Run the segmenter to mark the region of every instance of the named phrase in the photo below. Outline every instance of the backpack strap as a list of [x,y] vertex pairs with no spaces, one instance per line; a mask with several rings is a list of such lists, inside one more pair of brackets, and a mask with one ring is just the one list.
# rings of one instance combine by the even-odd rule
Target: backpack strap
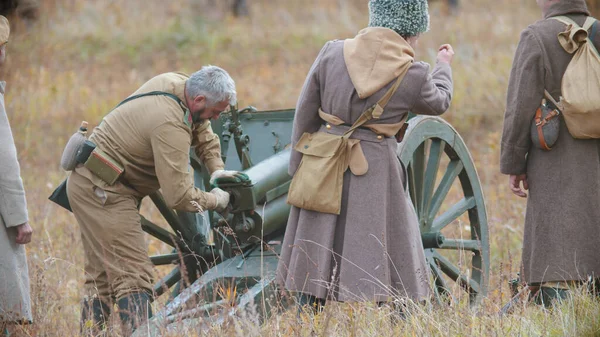
[[596,19],[590,16],[588,16],[585,21],[583,26],[582,27],[584,30],[589,31],[592,26],[596,21]]
[[555,16],[550,18],[561,22],[566,25],[570,25],[570,24],[574,25],[575,28],[579,28],[580,26],[574,21],[568,17],[566,16]]
[[136,95],[131,96],[127,98],[118,104],[113,110],[130,101],[139,98],[149,96],[156,96],[160,95],[169,97],[174,100],[181,106],[182,102],[180,98],[175,95],[171,93],[160,91],[153,91],[149,92]]
[[592,26],[590,31],[589,38],[592,42],[596,34],[597,30],[597,25],[598,27],[597,21],[595,21]]
[[381,115],[385,106],[386,106],[393,95],[397,90],[404,77],[403,74],[397,78],[396,82],[392,86],[377,103],[365,110],[359,118],[355,122],[348,131],[344,132],[344,137],[349,138],[353,131],[367,122],[373,118],[378,119]]
[[149,92],[131,96],[127,98],[118,104],[113,110],[130,101],[134,100],[138,98],[149,96],[166,96],[176,101],[181,108],[184,114],[183,122],[189,127],[191,127],[194,121],[189,110],[190,109],[185,108],[181,99],[174,94],[162,91],[152,91]]

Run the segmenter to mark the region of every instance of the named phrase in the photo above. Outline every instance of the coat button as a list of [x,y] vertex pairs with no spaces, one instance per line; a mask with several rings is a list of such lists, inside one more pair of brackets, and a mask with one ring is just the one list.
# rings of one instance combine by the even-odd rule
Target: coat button
[[330,124],[326,124],[326,128],[329,129],[331,129],[331,125]]
[[382,140],[383,138],[383,136],[379,135],[377,137],[378,140]]

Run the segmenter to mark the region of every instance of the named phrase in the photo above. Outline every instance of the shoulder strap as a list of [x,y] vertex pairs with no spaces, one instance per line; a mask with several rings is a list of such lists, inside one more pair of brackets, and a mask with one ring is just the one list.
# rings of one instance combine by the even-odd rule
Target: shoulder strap
[[597,31],[597,25],[598,27],[597,20],[592,24],[591,29],[588,38],[593,41],[594,38]]
[[127,98],[118,104],[113,110],[130,101],[139,98],[149,96],[158,96],[160,95],[169,97],[174,100],[180,105],[181,105],[182,101],[175,95],[171,93],[160,91],[153,91],[149,92],[136,95],[131,96]]
[[590,16],[588,16],[585,21],[583,26],[582,27],[584,30],[589,31],[591,27],[596,21],[596,19]]
[[566,16],[554,16],[556,17],[551,17],[551,19],[554,19],[561,22],[566,25],[570,25],[570,24],[574,25],[575,28],[579,28],[580,26],[574,21],[568,17]]
[[355,122],[352,126],[344,135],[345,137],[349,137],[353,131],[367,122],[373,118],[378,119],[381,115],[385,106],[386,106],[393,95],[397,90],[404,76],[401,74],[396,81],[392,86],[376,104],[370,107],[366,110],[363,113]]

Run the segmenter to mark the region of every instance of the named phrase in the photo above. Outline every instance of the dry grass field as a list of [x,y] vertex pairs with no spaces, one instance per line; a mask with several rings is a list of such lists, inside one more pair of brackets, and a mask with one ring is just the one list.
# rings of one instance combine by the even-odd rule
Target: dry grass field
[[[63,146],[82,120],[88,120],[93,127],[114,106],[152,76],[167,71],[193,72],[206,64],[218,65],[228,70],[236,81],[240,106],[252,105],[261,109],[294,107],[306,73],[325,41],[351,37],[368,23],[367,0],[250,0],[250,16],[235,19],[229,11],[229,2],[213,0],[96,0],[43,0],[40,19],[29,27],[16,21],[10,45],[8,65],[0,71],[0,78],[7,81],[7,108],[18,150],[29,206],[30,222],[35,231],[28,253],[35,324],[26,328],[25,334],[33,336],[75,336],[79,330],[79,302],[83,279],[83,256],[78,227],[73,216],[48,201],[47,197],[66,175],[58,166]],[[278,336],[600,336],[600,302],[582,295],[552,311],[533,306],[521,307],[511,316],[500,318],[496,313],[509,298],[508,281],[518,272],[525,201],[513,196],[498,168],[499,148],[509,71],[520,31],[541,16],[533,0],[464,0],[459,12],[449,17],[440,2],[431,3],[431,31],[421,37],[417,51],[417,59],[433,63],[438,45],[451,42],[457,52],[453,63],[455,87],[452,107],[443,117],[455,127],[466,141],[478,169],[487,203],[491,252],[489,295],[477,311],[464,306],[415,308],[406,320],[392,324],[389,311],[370,304],[328,306],[325,313],[316,317],[288,312],[273,317],[260,327],[251,316],[207,332],[182,333],[174,335]]]

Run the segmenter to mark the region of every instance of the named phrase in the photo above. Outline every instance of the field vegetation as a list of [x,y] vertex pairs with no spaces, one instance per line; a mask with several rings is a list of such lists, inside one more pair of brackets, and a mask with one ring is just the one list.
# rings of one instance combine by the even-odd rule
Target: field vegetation
[[[26,328],[24,334],[34,336],[73,336],[79,333],[79,303],[83,280],[83,252],[75,217],[46,200],[48,195],[67,175],[58,167],[63,146],[82,120],[88,120],[92,127],[114,106],[152,76],[167,71],[193,72],[207,64],[218,65],[228,70],[236,82],[240,107],[252,105],[260,109],[293,108],[306,74],[322,45],[328,40],[352,37],[368,23],[367,0],[249,0],[250,16],[235,19],[231,14],[228,1],[204,0],[131,0],[127,1],[41,0],[40,18],[29,26],[15,19],[9,50],[9,62],[0,72],[0,78],[7,81],[7,108],[19,155],[29,206],[30,220],[35,232],[28,253],[35,324]],[[519,305],[514,314],[501,318],[497,313],[510,297],[508,282],[519,270],[525,201],[512,195],[507,185],[507,178],[499,173],[499,155],[503,113],[509,73],[520,31],[542,16],[533,0],[468,0],[454,15],[448,15],[443,3],[431,3],[431,31],[421,37],[417,51],[417,59],[433,63],[438,45],[451,42],[456,52],[453,68],[455,89],[451,108],[443,117],[455,127],[467,143],[479,173],[487,204],[491,252],[489,295],[475,311],[464,305],[415,307],[410,309],[408,317],[393,324],[393,313],[372,304],[328,305],[321,316],[302,315],[299,319],[293,311],[274,316],[259,327],[251,315],[204,333],[208,335],[247,336],[600,336],[600,302],[582,294],[553,310],[545,310],[533,305]],[[146,203],[145,211],[153,213]]]

